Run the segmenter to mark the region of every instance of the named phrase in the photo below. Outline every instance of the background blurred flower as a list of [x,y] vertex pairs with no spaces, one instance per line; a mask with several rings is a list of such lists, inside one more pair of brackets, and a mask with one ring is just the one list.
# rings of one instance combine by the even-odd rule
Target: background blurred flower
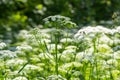
[[6,47],[6,44],[4,42],[0,42],[0,49],[2,49]]

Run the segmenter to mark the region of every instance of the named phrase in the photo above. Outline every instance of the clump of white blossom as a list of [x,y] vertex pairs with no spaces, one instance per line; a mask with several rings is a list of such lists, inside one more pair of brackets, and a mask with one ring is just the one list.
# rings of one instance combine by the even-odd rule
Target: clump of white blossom
[[19,76],[13,79],[14,80],[29,80],[25,77],[23,76]]
[[109,29],[102,26],[97,26],[95,27],[90,26],[86,27],[82,29],[80,29],[77,33],[76,35],[75,33],[75,38],[85,35],[87,35],[91,33],[105,33],[110,34],[112,31]]
[[26,63],[27,61],[26,60],[18,59],[10,59],[12,60],[7,60],[6,65],[9,66],[18,66]]
[[116,51],[118,52],[114,52],[113,57],[114,55],[114,59],[119,60],[120,60],[120,51]]
[[47,77],[47,80],[68,80],[64,78],[60,75],[51,75]]
[[108,37],[107,35],[103,34],[102,33],[99,39],[99,43],[102,44],[107,44],[112,45],[113,44],[113,40]]
[[95,33],[103,33],[101,34],[105,33],[103,34],[109,34],[114,35],[112,34],[117,33],[117,30],[119,33],[119,27],[116,29],[109,29],[102,26],[97,26],[93,27],[91,26],[87,26],[89,27],[85,27],[81,29],[76,33],[74,37],[77,38],[82,38],[86,35],[88,35],[92,33],[94,33],[93,36],[95,36]]
[[[71,28],[76,27],[76,24],[71,21],[69,17],[65,17],[60,15],[53,15],[55,16],[50,16],[44,19],[45,25],[45,26],[49,27],[62,28]],[[54,25],[55,23],[56,25],[57,26]]]
[[[44,70],[42,69],[44,68],[42,68],[39,66],[31,64],[28,64],[24,67],[23,72],[28,73],[39,71],[39,72]],[[22,66],[21,65],[21,67],[22,67]]]
[[112,65],[116,67],[118,66],[118,61],[115,59],[109,59],[108,61],[107,59],[107,64],[110,65]]
[[21,30],[18,35],[18,38],[21,39],[26,39],[32,37],[31,33],[30,35],[29,32],[26,30]]
[[[49,51],[50,52],[54,52],[55,50],[55,44],[48,44],[47,47]],[[58,44],[57,47],[58,50],[62,49],[62,45]]]
[[42,60],[48,59],[52,60],[54,58],[53,55],[52,55],[48,53],[41,53],[37,56]]
[[31,51],[32,49],[32,47],[28,45],[20,45],[22,46],[17,46],[16,49],[20,51],[23,51],[21,50],[26,51]]
[[0,49],[2,49],[6,47],[6,43],[2,42],[0,42]]
[[119,34],[120,32],[120,27],[119,25],[116,29]]
[[64,48],[67,50],[71,49],[76,50],[77,48],[77,47],[72,45],[70,45]]
[[60,58],[62,61],[67,62],[72,61],[74,59],[76,52],[74,49],[69,49],[71,50],[67,49],[69,50],[64,50],[61,55]]
[[74,41],[70,38],[64,38],[59,41],[62,43],[72,43]]
[[9,58],[7,59],[12,58],[16,57],[16,54],[13,52],[9,50],[1,50],[0,53],[0,58],[4,59],[5,57],[6,59]]
[[97,47],[98,51],[102,53],[112,53],[113,51],[111,47],[110,47],[106,44],[99,44]]
[[84,52],[80,52],[76,54],[76,61],[80,61],[81,60],[86,56]]

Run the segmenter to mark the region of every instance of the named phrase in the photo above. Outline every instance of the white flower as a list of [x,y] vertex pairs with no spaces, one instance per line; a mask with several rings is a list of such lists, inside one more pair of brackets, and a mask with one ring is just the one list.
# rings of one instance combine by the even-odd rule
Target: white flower
[[120,27],[119,25],[116,29],[120,34]]
[[111,34],[113,35],[118,32],[117,29],[111,29]]
[[79,38],[80,39],[84,38],[84,34],[78,31],[74,36],[74,38]]
[[[55,50],[55,44],[51,44],[47,45],[48,50],[51,52]],[[57,45],[57,49],[62,49],[62,46],[61,45]]]
[[[81,37],[92,33],[102,33],[111,34],[112,31],[109,29],[102,26],[98,26],[94,27],[88,26],[89,27],[84,27],[86,28],[81,29],[76,33],[74,37],[77,38],[83,38]],[[93,34],[89,36],[93,37],[96,35]]]
[[56,18],[55,17],[51,17],[52,22],[53,21],[56,21]]
[[115,52],[114,55],[113,53],[114,59],[118,60],[116,59],[120,60],[120,51]]
[[27,65],[23,68],[26,70],[33,70],[40,69],[40,67],[30,64]]
[[39,56],[39,58],[44,60],[45,59],[51,59],[49,60],[53,59],[53,56],[51,54],[47,53],[41,53],[37,56]]
[[107,59],[107,64],[115,66],[118,66],[118,61],[114,59],[109,59],[108,61]]
[[16,54],[13,52],[9,50],[4,50],[0,51],[0,58],[12,58],[16,57]]
[[32,47],[28,45],[20,45],[22,46],[17,46],[16,49],[22,51],[23,50],[28,51],[32,50]]
[[32,35],[28,34],[28,31],[26,30],[21,30],[19,34],[18,33],[18,37],[19,39],[23,38],[21,39],[26,39],[26,37],[30,37]]
[[91,56],[89,55],[93,55],[91,54],[95,51],[94,50],[93,46],[85,50],[86,55]]
[[101,59],[105,59],[103,60],[110,59],[113,57],[113,56],[114,55],[106,52],[105,54],[103,53],[98,53],[95,55]]
[[84,52],[79,52],[78,54],[77,52],[76,59],[78,61],[79,61],[85,57],[86,56]]
[[70,50],[68,49],[72,49],[76,50],[78,48],[75,46],[71,46],[73,45],[65,47],[65,49]]
[[20,59],[10,59],[12,60],[7,60],[6,65],[10,66],[14,66],[21,65],[27,62],[27,61]]
[[69,50],[64,50],[62,54],[64,55],[67,54],[75,54],[76,52],[76,50],[72,49],[67,49]]
[[73,49],[68,50],[70,49],[66,50],[64,50],[60,58],[62,61],[67,62],[72,61],[70,60],[74,59],[75,55],[73,55],[77,52]]
[[84,65],[79,62],[72,62],[68,63],[63,64],[65,65],[60,66],[62,69],[67,70],[71,69],[71,67],[76,67],[77,68],[84,67],[82,66]]
[[52,41],[50,39],[41,39],[41,42],[42,44],[49,43]]
[[70,38],[64,38],[59,41],[62,43],[70,43],[74,41]]
[[98,51],[102,53],[105,53],[109,52],[110,53],[114,51],[110,48],[112,47],[110,47],[106,44],[99,44],[97,47]]
[[47,77],[47,80],[68,80],[64,78],[60,75],[51,75]]
[[106,28],[102,26],[96,26],[96,29],[99,31],[97,32],[107,33],[105,34],[110,34],[112,32],[111,29]]
[[26,77],[20,76],[13,79],[14,80],[28,80]]
[[99,38],[99,43],[104,44],[108,44],[113,42],[109,37],[104,34],[100,36],[102,37]]
[[120,39],[116,38],[115,37],[113,41],[114,45],[116,45],[120,44]]
[[0,49],[2,49],[6,47],[6,44],[4,42],[0,42]]
[[[37,71],[38,72],[43,71],[43,68],[38,65],[28,64],[27,64],[22,71],[22,73],[26,73],[30,74],[32,72],[36,72]],[[23,67],[22,65],[20,69]]]
[[42,32],[38,33],[37,32],[37,36],[38,36],[42,38],[49,39],[51,37],[48,33]]

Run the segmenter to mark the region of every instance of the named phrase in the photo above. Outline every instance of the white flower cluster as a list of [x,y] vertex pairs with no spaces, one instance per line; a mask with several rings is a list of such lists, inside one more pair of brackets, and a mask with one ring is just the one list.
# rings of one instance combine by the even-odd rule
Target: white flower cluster
[[[74,36],[75,38],[80,38],[80,39],[83,38],[84,35],[87,35],[92,33],[104,33],[104,34],[114,34],[114,33],[120,33],[120,27],[118,26],[116,29],[109,29],[102,26],[96,26],[96,27],[89,26],[79,30],[79,31],[76,33],[75,36]],[[81,37],[81,38],[80,37]]]
[[41,53],[38,55],[40,59],[44,60],[47,59],[51,59],[49,60],[53,59],[53,55],[52,55],[48,53]]
[[20,76],[13,79],[14,80],[28,80],[26,77]]
[[65,47],[65,49],[69,50],[70,49],[76,50],[78,48],[75,46],[70,45],[70,46]]
[[64,38],[59,41],[62,43],[70,43],[74,41],[70,38]]
[[9,50],[4,50],[0,51],[0,58],[12,58],[16,57],[16,54],[13,52]]
[[29,65],[26,65],[24,69],[27,70],[34,70],[39,69],[39,67],[31,64],[27,64]]
[[30,35],[29,32],[26,30],[21,30],[18,35],[18,38],[22,39],[26,39],[32,37],[31,33]]
[[112,65],[116,67],[119,65],[117,60],[115,59],[109,59],[108,61],[107,59],[107,64],[110,65]]
[[60,68],[64,70],[70,70],[72,66],[73,67],[77,68],[84,67],[82,66],[84,65],[79,62],[69,62],[71,63],[67,63],[59,67]]
[[119,25],[116,29],[119,34],[120,32],[120,27]]
[[32,47],[28,45],[20,45],[22,46],[17,46],[16,49],[22,51],[22,50],[27,51],[33,50],[32,49]]
[[[48,44],[47,47],[50,52],[53,52],[55,49],[55,44]],[[57,45],[57,49],[60,50],[58,49],[62,49],[62,45]]]
[[6,65],[11,66],[16,66],[21,65],[27,62],[26,60],[18,59],[10,59],[12,60],[7,60]]
[[60,75],[51,75],[47,77],[47,80],[67,80],[64,78]]
[[62,54],[64,55],[69,54],[75,54],[76,52],[76,50],[72,49],[69,50],[69,49],[65,50],[64,50]]
[[[76,27],[76,24],[71,21],[70,22],[70,18],[64,16],[58,15],[53,15],[55,16],[50,16],[44,19],[45,25],[46,25],[50,27],[65,27],[69,28]],[[56,26],[52,26],[55,24]],[[56,24],[57,24],[58,25],[56,25]]]
[[59,22],[60,21],[61,22],[62,21],[66,21],[64,20],[69,21],[70,19],[70,18],[58,15],[54,15],[56,16],[50,16],[44,19],[44,20],[47,24],[49,21],[54,21],[52,22],[57,21]]
[[6,47],[6,44],[4,42],[0,42],[0,49],[2,49]]
[[[120,60],[120,51],[118,51],[113,54],[114,58],[114,59],[119,60]],[[119,50],[120,50],[120,49],[119,48]]]

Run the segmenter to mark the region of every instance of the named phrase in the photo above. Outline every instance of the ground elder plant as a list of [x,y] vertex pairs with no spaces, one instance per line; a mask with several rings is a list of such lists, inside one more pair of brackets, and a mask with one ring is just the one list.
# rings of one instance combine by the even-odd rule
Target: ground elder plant
[[17,38],[18,42],[13,46],[15,47],[14,51],[9,50],[5,47],[10,47],[4,42],[0,42],[0,80],[120,80],[120,30],[120,26],[116,26],[115,28],[110,29],[103,26],[86,26],[80,29],[81,30],[74,31],[76,24],[71,21],[70,18],[58,15],[54,15],[56,16],[50,16],[44,19],[44,23],[43,27],[37,28],[32,29],[28,31],[26,30],[21,30],[18,35]]
[[65,28],[69,28],[76,27],[76,24],[70,21],[70,18],[58,15],[54,15],[56,16],[50,16],[44,19],[45,25],[45,26],[49,27],[53,27],[57,30],[53,33],[53,35],[55,39],[55,63],[56,61],[55,71],[57,76],[59,73],[58,69],[59,63],[58,50],[58,43],[60,42],[59,38],[60,40],[60,33],[62,30],[60,29]]

